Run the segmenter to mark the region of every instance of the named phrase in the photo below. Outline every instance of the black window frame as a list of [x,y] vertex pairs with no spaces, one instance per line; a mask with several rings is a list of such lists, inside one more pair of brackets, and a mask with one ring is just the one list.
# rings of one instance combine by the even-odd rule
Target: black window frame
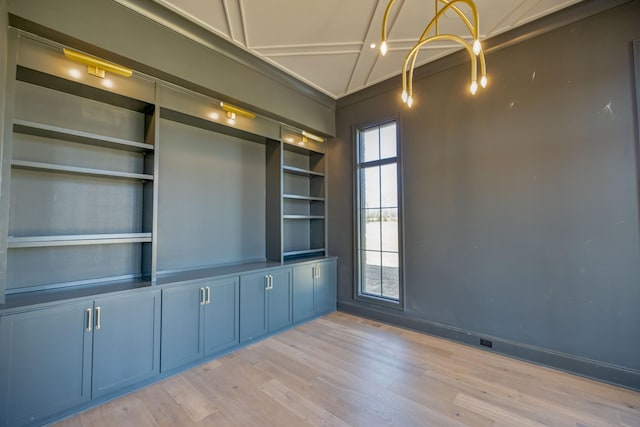
[[[399,117],[392,117],[367,123],[354,128],[354,221],[354,268],[354,300],[366,302],[400,310],[405,310],[404,261],[403,204],[402,167],[401,161],[402,157],[401,129]],[[363,249],[361,249],[362,238],[361,233],[362,192],[361,173],[362,168],[370,166],[380,166],[396,163],[397,183],[398,235],[398,265],[399,269],[398,300],[364,292],[362,268],[362,257]],[[367,162],[361,161],[361,154],[362,136],[365,132],[374,128],[381,128],[395,122],[396,133],[396,156]]]

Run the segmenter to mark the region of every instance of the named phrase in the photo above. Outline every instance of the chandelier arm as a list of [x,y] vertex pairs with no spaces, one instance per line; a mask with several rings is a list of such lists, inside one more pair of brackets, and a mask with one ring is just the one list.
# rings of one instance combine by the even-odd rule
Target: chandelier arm
[[[469,55],[471,62],[471,93],[475,94],[478,87],[478,61],[480,61],[481,83],[483,88],[487,85],[485,56],[479,41],[479,18],[477,9],[473,0],[434,0],[435,16],[428,23],[417,42],[411,49],[404,59],[402,67],[402,83],[403,89],[402,96],[403,102],[411,106],[412,102],[413,82],[413,75],[418,55],[422,47],[433,41],[452,41],[464,47]],[[439,34],[439,20],[448,9],[452,9],[467,28],[474,41],[469,43],[461,37],[451,34]],[[390,0],[385,11],[383,19],[382,33],[384,48],[383,55],[386,51],[386,40],[387,34],[386,29],[390,10],[395,0]],[[473,16],[473,24],[465,13],[455,3],[465,3],[471,11]],[[435,35],[429,36],[428,35],[435,25]],[[437,7],[439,3],[443,4],[442,10]]]
[[[447,0],[434,0],[437,7],[438,1],[444,3],[445,5],[440,11],[436,11],[435,15],[426,27],[419,39],[418,43],[424,40],[434,25],[436,26],[436,35],[438,35],[437,27],[439,18],[445,13],[448,8],[450,8],[454,10],[465,24],[473,37],[477,40],[477,26],[478,20],[477,9],[471,0],[455,0],[451,1]],[[454,4],[457,2],[463,2],[470,7],[474,16],[474,20],[476,24],[475,31],[466,15]],[[406,90],[406,70],[408,62],[411,56],[411,52],[405,59],[403,66],[403,90]],[[411,60],[411,69],[414,68],[417,56],[417,51]],[[390,4],[394,1],[392,0]]]
[[386,42],[387,38],[387,28],[388,17],[391,9],[395,1],[396,0],[390,0],[386,8],[383,16],[382,31],[382,42]]
[[[464,47],[467,51],[470,57],[472,66],[471,69],[471,78],[472,82],[477,82],[477,62],[476,55],[474,54],[472,49],[467,42],[458,36],[447,34],[443,34],[430,37],[420,41],[415,45],[407,56],[403,65],[403,75],[405,71],[408,76],[408,95],[412,97],[412,87],[413,73],[416,57],[417,59],[417,54],[422,47],[430,42],[437,41],[447,40],[456,42]],[[410,69],[406,71],[406,66],[409,60],[413,55],[412,65]]]
[[[434,17],[425,28],[419,39],[419,42],[425,39],[427,35],[431,30],[433,26],[438,24],[438,20],[442,17],[448,8],[450,8],[454,10],[466,26],[474,40],[478,38],[478,18],[476,8],[470,0],[455,0],[451,1],[443,0],[435,0],[446,4],[440,11],[438,11]],[[463,2],[469,5],[472,10],[474,16],[475,28],[471,23],[467,16],[454,4],[457,2]]]
[[[444,10],[450,7],[455,11],[463,22],[464,22],[471,34],[474,39],[479,39],[479,16],[477,12],[477,8],[472,0],[434,0],[445,4]],[[467,4],[471,10],[474,22],[473,21],[473,25],[464,12],[461,11],[458,6],[454,5],[459,2]]]
[[425,40],[425,37],[439,18],[438,14],[435,15],[426,27],[418,42],[405,58],[403,65],[402,71],[403,83],[403,90],[406,90],[407,88],[406,84],[407,66],[411,59],[411,70],[413,70],[417,56],[417,54],[420,48],[415,49]]

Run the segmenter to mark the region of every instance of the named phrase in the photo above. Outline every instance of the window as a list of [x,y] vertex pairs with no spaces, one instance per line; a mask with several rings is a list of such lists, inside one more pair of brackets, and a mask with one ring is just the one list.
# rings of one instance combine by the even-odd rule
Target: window
[[357,247],[359,263],[358,280],[358,296],[372,298],[393,303],[399,303],[401,299],[401,290],[400,215],[400,189],[398,175],[398,151],[396,122],[389,122],[381,125],[360,129],[357,138],[357,188],[358,194],[357,198],[358,228]]

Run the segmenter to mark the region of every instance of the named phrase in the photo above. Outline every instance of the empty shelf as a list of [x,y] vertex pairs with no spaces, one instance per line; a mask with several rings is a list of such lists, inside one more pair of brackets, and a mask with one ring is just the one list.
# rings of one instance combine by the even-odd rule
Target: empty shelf
[[14,132],[31,135],[65,140],[73,142],[83,143],[89,145],[119,149],[127,151],[142,152],[154,150],[154,146],[149,144],[96,134],[44,124],[21,120],[14,120]]
[[102,234],[80,235],[65,235],[43,236],[13,237],[8,237],[8,248],[27,248],[42,247],[65,246],[95,245],[104,244],[144,243],[152,241],[152,233],[121,233],[119,234]]
[[11,163],[12,167],[20,169],[41,171],[48,172],[59,172],[73,174],[77,174],[101,177],[105,177],[142,180],[154,180],[154,175],[114,171],[105,170],[90,168],[70,166],[29,161],[13,160]]
[[284,172],[296,174],[306,176],[316,176],[323,177],[324,175],[325,174],[306,169],[290,166],[284,165],[282,168]]

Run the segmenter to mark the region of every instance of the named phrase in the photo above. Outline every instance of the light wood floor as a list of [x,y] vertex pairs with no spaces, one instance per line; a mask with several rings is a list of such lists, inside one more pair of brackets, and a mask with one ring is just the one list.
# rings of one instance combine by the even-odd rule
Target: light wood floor
[[510,426],[640,426],[640,393],[588,380],[432,337],[340,313],[334,313],[205,364],[63,421],[57,426],[307,426]]

